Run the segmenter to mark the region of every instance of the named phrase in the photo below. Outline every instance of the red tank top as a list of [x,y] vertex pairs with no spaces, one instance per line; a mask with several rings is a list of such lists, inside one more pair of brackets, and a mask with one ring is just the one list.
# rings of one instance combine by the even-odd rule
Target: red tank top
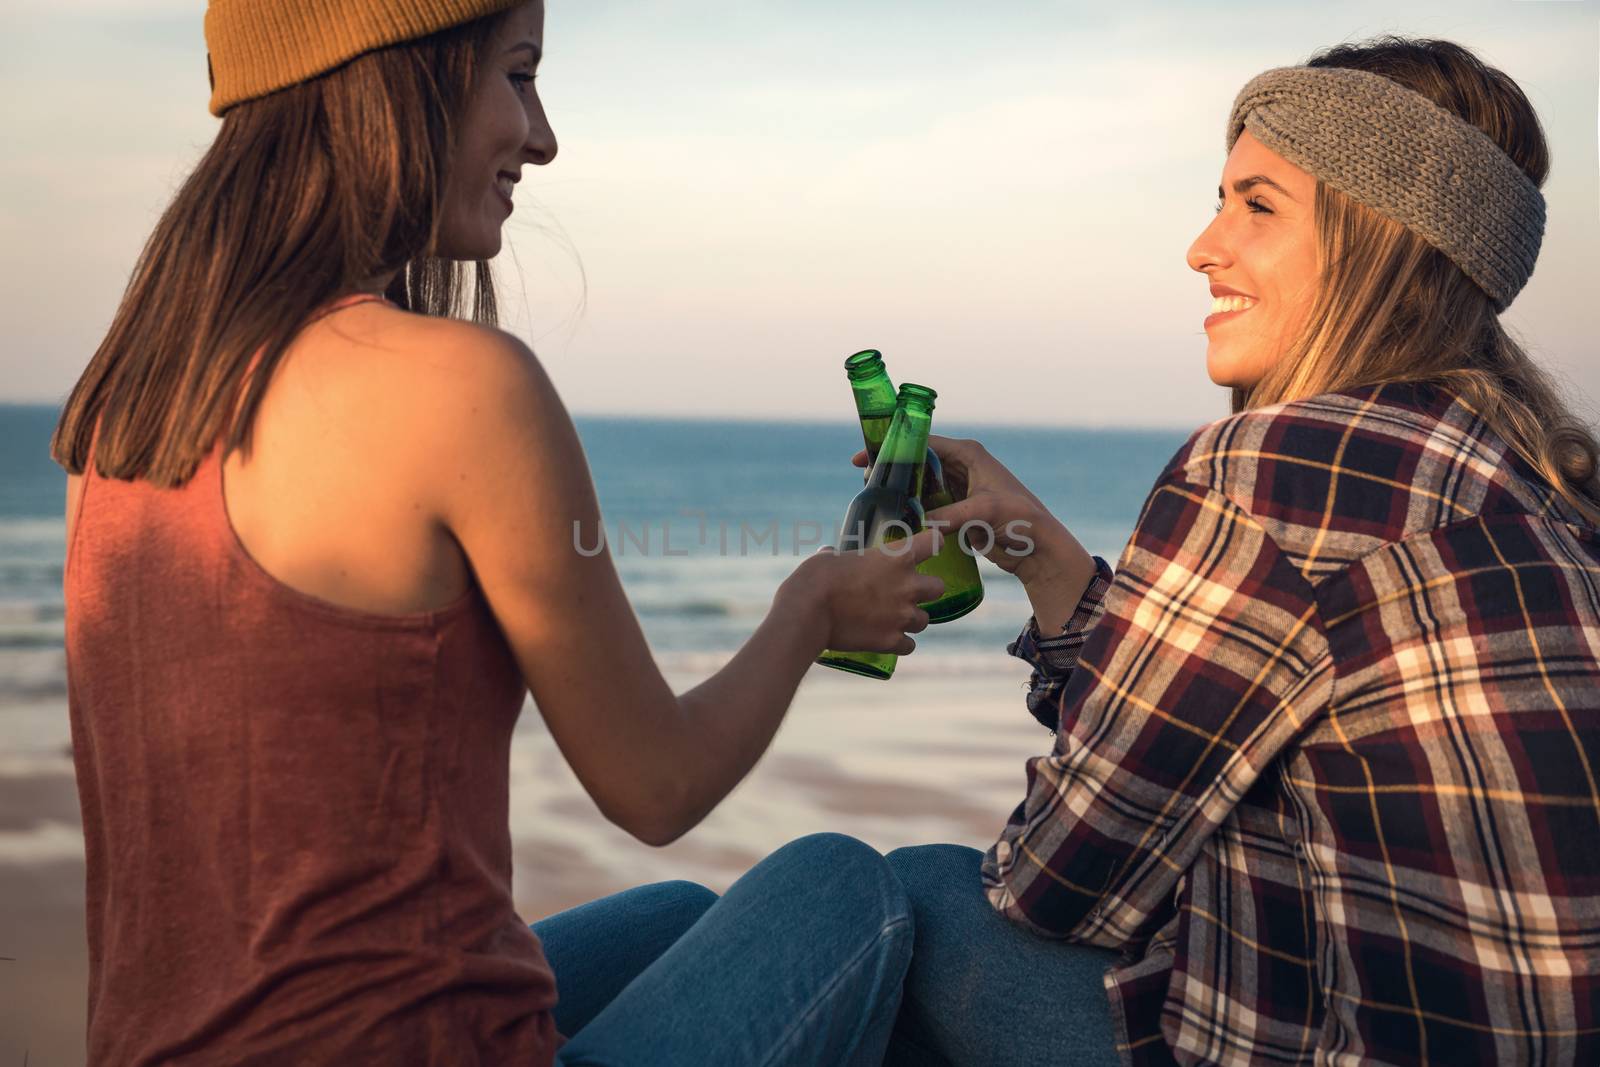
[[93,1064],[550,1064],[561,1041],[550,1015],[557,991],[539,942],[514,909],[508,799],[510,738],[527,690],[518,666],[477,585],[438,611],[386,616],[349,609],[295,590],[271,577],[242,547],[224,509],[220,439],[192,479],[175,490],[98,476],[90,459],[63,580],[70,721],[86,848],[89,1061]]

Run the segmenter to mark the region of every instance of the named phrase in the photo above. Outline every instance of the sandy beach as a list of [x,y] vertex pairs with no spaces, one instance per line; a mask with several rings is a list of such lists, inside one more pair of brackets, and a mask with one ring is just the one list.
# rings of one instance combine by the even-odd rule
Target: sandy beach
[[[887,684],[816,668],[808,675],[772,747],[746,780],[694,830],[666,848],[647,847],[604,820],[561,758],[530,701],[514,736],[511,766],[511,826],[516,856],[515,893],[519,912],[530,922],[564,908],[640,883],[672,878],[695,879],[720,893],[760,858],[796,836],[819,831],[847,832],[884,851],[904,845],[946,840],[986,848],[1023,792],[1023,760],[1046,750],[1050,739],[1023,708],[1027,667],[997,652],[990,671],[952,674],[933,658],[907,657]],[[87,973],[81,832],[64,701],[27,708],[32,718],[60,724],[52,750],[0,754],[0,902],[0,971],[0,1064],[50,1067],[83,1063]],[[705,676],[668,676],[676,692],[690,688]]]

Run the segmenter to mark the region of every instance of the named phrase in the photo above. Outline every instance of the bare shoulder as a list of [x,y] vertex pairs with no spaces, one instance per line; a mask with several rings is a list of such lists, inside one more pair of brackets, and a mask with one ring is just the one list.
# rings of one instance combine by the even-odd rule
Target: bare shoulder
[[347,309],[317,325],[318,332],[307,337],[307,360],[296,355],[294,373],[327,407],[364,410],[385,440],[395,441],[395,430],[407,439],[435,447],[442,440],[465,440],[496,411],[487,409],[554,399],[554,389],[530,347],[508,331],[467,321],[419,315],[386,305],[373,304]]
[[525,343],[505,331],[466,322],[432,320],[393,327],[407,336],[393,346],[400,354],[392,425],[405,433],[391,477],[408,480],[437,525],[462,552],[532,686],[543,664],[571,662],[569,651],[551,644],[550,620],[569,619],[578,604],[611,619],[627,615],[626,600],[608,557],[571,552],[575,530],[597,531],[601,518],[585,456],[573,422],[539,360]]
[[505,433],[510,423],[546,415],[560,404],[553,385],[534,351],[516,335],[498,328],[461,320],[428,318],[390,309],[389,314],[401,314],[411,321],[396,325],[402,356],[394,384],[410,408],[408,423],[427,427],[471,448],[483,445],[484,439]]
[[339,376],[352,386],[372,390],[372,400],[382,411],[383,438],[407,480],[428,498],[433,515],[449,528],[465,506],[490,506],[484,495],[506,487],[499,477],[489,477],[533,458],[530,452],[558,462],[577,462],[570,418],[533,349],[509,331],[467,321],[418,315],[375,304],[366,319],[343,322],[337,328],[351,338],[353,374]]
[[403,391],[420,387],[435,389],[445,385],[470,386],[478,374],[512,372],[520,365],[537,362],[526,344],[508,331],[468,321],[420,315],[387,305],[371,304],[347,309],[319,326],[325,331],[324,339],[333,343],[319,347],[336,349],[361,378],[379,377],[383,386]]

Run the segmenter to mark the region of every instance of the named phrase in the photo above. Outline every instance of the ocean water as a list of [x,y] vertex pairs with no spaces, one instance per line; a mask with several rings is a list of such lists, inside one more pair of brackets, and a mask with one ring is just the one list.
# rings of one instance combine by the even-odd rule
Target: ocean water
[[[647,846],[607,820],[574,774],[530,698],[525,704],[510,745],[508,815],[516,912],[528,922],[631,885],[688,878],[721,893],[762,857],[799,836],[824,831],[848,834],[881,851],[935,841],[987,848],[1024,792],[1024,761],[1049,747],[1049,735],[1026,713],[1022,689],[1027,669],[1002,651],[1028,615],[1019,584],[987,562],[980,562],[988,597],[975,613],[918,635],[919,647],[886,683],[817,667],[807,673],[773,743],[750,773],[692,830],[666,847]],[[673,690],[681,693],[711,674],[759,623],[778,584],[839,520],[862,479],[849,460],[860,434],[851,422],[769,425],[722,421],[577,418],[624,587]],[[15,958],[0,973],[0,1015],[28,1019],[27,1034],[42,1036],[30,1004],[81,1004],[88,965],[83,935],[84,839],[73,792],[62,634],[64,474],[47,456],[55,409],[0,407],[0,818],[0,950]],[[936,428],[982,439],[1100,554],[1118,554],[1151,482],[1184,435],[943,426]],[[83,1018],[59,1017],[61,1062],[82,1062]],[[53,984],[40,982],[41,959],[53,960]]]
[[[799,835],[825,830],[851,834],[881,850],[936,840],[987,847],[1022,794],[1025,760],[1049,748],[1049,736],[1025,711],[1026,666],[1003,652],[1029,614],[1019,582],[986,561],[979,562],[987,597],[974,613],[917,634],[918,646],[887,683],[816,667],[807,673],[773,744],[747,777],[689,834],[662,849],[646,846],[606,820],[573,774],[530,697],[511,741],[509,789],[517,908],[527,920],[642,882],[689,877],[720,892],[760,857]],[[608,542],[629,598],[670,686],[681,693],[713,673],[759,624],[780,581],[825,539],[831,541],[862,476],[848,461],[861,442],[853,422],[788,423],[581,417],[576,420],[600,501]],[[62,592],[65,476],[47,454],[57,410],[47,406],[0,406],[0,779],[19,806],[0,813],[0,869],[72,870],[51,864],[83,862],[82,832],[74,811],[49,805],[73,774],[66,695]],[[1113,559],[1120,553],[1154,478],[1186,435],[1181,431],[1093,431],[940,424],[935,431],[979,439],[1017,474],[1092,551]],[[59,951],[82,953],[77,935]],[[62,882],[50,894],[78,891]]]
[[[779,583],[824,540],[831,543],[862,474],[848,461],[861,442],[854,422],[774,423],[697,419],[576,417],[600,502],[607,542],[643,629],[664,671],[704,677],[729,657],[759,624]],[[58,409],[47,405],[0,405],[0,759],[59,745],[64,737],[65,660],[63,646],[64,473],[48,456]],[[1183,431],[1087,430],[939,424],[934,432],[978,438],[1071,527],[1088,549],[1113,560],[1120,553],[1151,483],[1186,435]],[[914,658],[919,673],[965,675],[1004,664],[1003,649],[1029,615],[1019,582],[986,561],[979,561],[987,597],[973,614],[922,632]],[[574,543],[592,551],[592,532]]]

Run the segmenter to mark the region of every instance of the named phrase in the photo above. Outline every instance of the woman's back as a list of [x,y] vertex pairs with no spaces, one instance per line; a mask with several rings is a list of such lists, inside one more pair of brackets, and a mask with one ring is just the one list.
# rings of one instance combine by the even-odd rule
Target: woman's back
[[[1206,878],[1194,878],[1196,911],[1254,917],[1234,929],[1271,929],[1276,946],[1298,899],[1314,934],[1303,944],[1307,987],[1323,986],[1319,1049],[1365,1049],[1384,1059],[1428,1059],[1430,1050],[1467,1049],[1494,1061],[1588,1061],[1600,1036],[1600,967],[1589,945],[1600,911],[1600,880],[1590,858],[1600,839],[1600,797],[1591,760],[1600,753],[1600,545],[1595,530],[1465,406],[1444,389],[1397,384],[1338,393],[1242,417],[1237,437],[1203,441],[1188,460],[1197,469],[1232,462],[1222,480],[1309,584],[1326,653],[1326,706],[1238,807],[1237,852],[1217,840],[1202,853],[1237,891],[1210,896]],[[1305,880],[1277,885],[1272,846],[1256,852],[1248,841],[1280,838]],[[1269,995],[1279,1015],[1300,983],[1282,983]],[[1271,964],[1278,979],[1294,969],[1282,955]],[[1255,855],[1237,868],[1229,853]]]
[[[512,906],[507,791],[510,734],[527,695],[524,679],[480,591],[434,549],[432,517],[405,498],[403,441],[383,448],[385,419],[403,419],[403,383],[355,376],[365,358],[337,332],[388,331],[396,359],[407,341],[398,311],[355,307],[310,326],[268,390],[251,465],[213,450],[186,485],[171,490],[101,478],[89,468],[70,535],[66,577],[69,701],[86,840],[90,967],[90,1059],[120,1062],[207,1062],[206,1043],[226,1033],[229,1061],[334,1059],[342,1048],[433,1062],[548,1062],[557,1041],[549,1015],[555,986],[537,941]],[[246,492],[236,494],[235,473],[247,470]]]
[[[578,532],[604,530],[580,440],[555,387],[527,345],[498,330],[493,270],[516,180],[556,157],[556,143],[534,83],[543,47],[543,3],[378,1],[302,18],[267,0],[226,0],[206,12],[207,65],[221,131],[151,233],[109,330],[69,398],[50,451],[69,473],[65,590],[70,714],[86,840],[91,1059],[105,1063],[551,1063],[557,1046],[555,981],[539,940],[514,912],[507,792],[510,735],[530,689],[549,734],[602,815],[644,842],[663,845],[691,829],[746,776],[771,742],[807,669],[825,649],[909,654],[943,583],[916,570],[937,548],[930,529],[897,548],[810,556],[776,589],[769,612],[726,666],[680,697],[658,669],[608,552],[577,552]],[[721,908],[694,929],[727,949],[679,953],[689,967],[627,985],[637,1007],[565,1020],[594,1062],[697,1061],[708,1048],[731,1062],[770,1062],[815,1048],[827,1062],[880,1058],[911,943],[903,892],[873,849],[821,841],[758,866],[746,892],[766,909]],[[603,922],[582,939],[569,1004],[621,984],[615,955],[586,951],[621,938],[638,973],[653,942]],[[318,319],[331,293],[359,291],[391,298]],[[781,963],[752,981],[752,943]],[[750,966],[735,982],[723,964],[732,955]],[[792,871],[819,893],[792,895]]]
[[1590,1062],[1600,1039],[1600,963],[1591,946],[1600,910],[1600,872],[1592,860],[1600,833],[1600,536],[1451,393],[1426,386],[1396,384],[1347,390],[1236,414],[1198,430],[1167,467],[1123,556],[1063,702],[1076,709],[1053,753],[1030,769],[1031,790],[985,866],[994,903],[1015,917],[1086,942],[1138,948],[1145,957],[1110,974],[1131,1042],[1159,1063],[1175,1049],[1206,1059],[1370,1055],[1388,1062],[1423,1061],[1444,1049],[1477,1062]]

